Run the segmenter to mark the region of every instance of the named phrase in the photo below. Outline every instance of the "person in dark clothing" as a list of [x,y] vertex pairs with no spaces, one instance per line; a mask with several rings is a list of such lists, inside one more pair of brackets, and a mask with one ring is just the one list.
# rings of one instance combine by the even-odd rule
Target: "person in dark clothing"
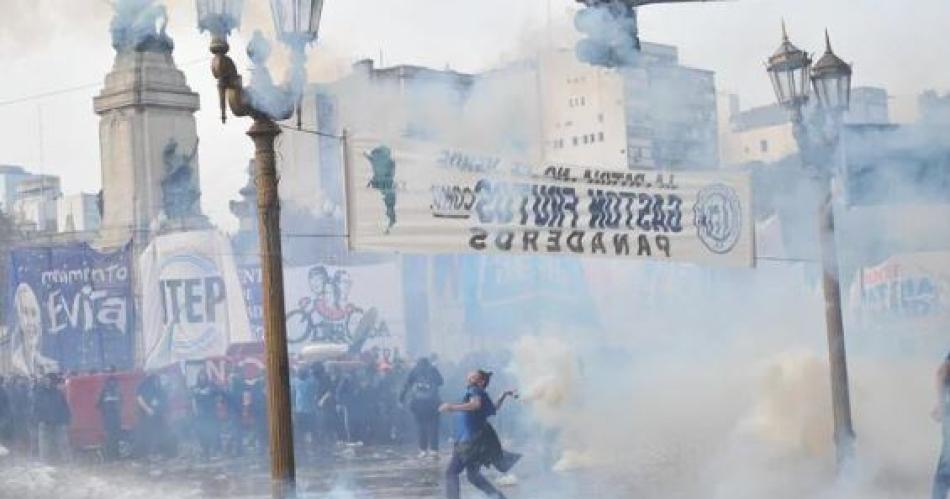
[[246,429],[246,420],[249,413],[250,403],[250,392],[246,383],[242,369],[237,369],[231,376],[227,396],[229,411],[229,425],[231,432],[229,443],[229,454],[238,457],[243,456],[244,452]]
[[481,467],[492,464],[501,471],[507,472],[521,456],[507,455],[502,451],[497,435],[488,422],[488,418],[495,415],[497,410],[501,408],[508,397],[515,395],[513,391],[505,391],[497,402],[493,402],[486,391],[491,376],[490,372],[478,370],[467,374],[468,387],[461,403],[454,404],[446,403],[439,407],[439,412],[457,412],[455,424],[455,445],[452,456],[445,473],[446,485],[446,498],[451,499],[460,499],[460,473],[464,470],[470,483],[492,499],[505,499],[504,495],[493,486],[481,473]]
[[38,437],[39,459],[48,462],[60,462],[68,459],[69,449],[67,434],[67,428],[71,420],[71,413],[64,394],[61,389],[62,380],[58,375],[50,374],[37,386],[35,395],[33,416],[38,425]]
[[315,440],[315,453],[326,455],[331,453],[332,447],[336,442],[336,431],[334,425],[335,419],[335,397],[333,380],[322,363],[315,363],[310,371],[314,386],[315,408],[314,412],[313,433]]
[[122,410],[122,398],[117,378],[109,376],[106,381],[100,393],[97,404],[105,436],[105,457],[110,460],[116,460],[119,456],[119,444],[122,432],[121,414]]
[[9,393],[8,394],[9,384],[0,375],[0,443],[4,446],[10,446],[12,437],[12,415],[11,411]]
[[148,374],[138,386],[136,402],[138,413],[138,421],[136,430],[137,456],[143,459],[148,459],[154,453],[160,450],[168,432],[166,426],[167,396],[156,374]]
[[25,377],[21,376],[15,376],[12,381],[8,394],[10,401],[10,415],[12,438],[12,448],[26,455],[30,454],[30,420],[31,396],[29,384],[29,380]]
[[355,442],[372,443],[372,423],[374,419],[374,409],[376,400],[374,396],[373,384],[374,373],[371,368],[356,375],[354,391],[348,410],[352,440]]
[[206,460],[211,458],[213,452],[219,448],[219,439],[217,415],[217,410],[220,394],[216,387],[211,383],[206,371],[199,371],[195,385],[192,389],[192,397],[194,417],[194,428],[202,453],[202,457]]
[[357,384],[351,374],[341,374],[335,392],[335,398],[337,403],[338,425],[340,440],[349,443],[355,443],[352,421],[352,412],[356,404],[357,392]]
[[250,405],[252,438],[258,451],[262,453],[266,453],[268,446],[267,410],[266,395],[264,385],[265,382],[262,376],[258,375],[257,377],[247,380],[248,388],[250,392]]
[[315,424],[315,410],[317,402],[316,387],[315,381],[312,376],[312,369],[299,368],[291,384],[295,446],[298,452],[305,453],[316,443],[316,437],[314,432]]
[[414,417],[418,433],[419,457],[433,456],[437,458],[439,447],[439,408],[441,401],[439,391],[444,383],[443,377],[437,368],[426,358],[420,358],[415,366],[410,372],[400,394],[400,401],[405,404],[407,393],[410,397],[409,408]]
[[950,354],[949,352],[937,372],[937,390],[938,402],[933,414],[935,420],[942,423],[943,446],[933,481],[932,499],[947,499],[950,488]]

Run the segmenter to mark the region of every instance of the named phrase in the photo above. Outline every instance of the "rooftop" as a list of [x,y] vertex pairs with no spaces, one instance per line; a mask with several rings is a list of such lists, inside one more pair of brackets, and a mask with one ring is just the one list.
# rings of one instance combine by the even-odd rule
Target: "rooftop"
[[15,165],[6,165],[0,164],[0,174],[21,174],[25,175],[29,174],[23,167]]

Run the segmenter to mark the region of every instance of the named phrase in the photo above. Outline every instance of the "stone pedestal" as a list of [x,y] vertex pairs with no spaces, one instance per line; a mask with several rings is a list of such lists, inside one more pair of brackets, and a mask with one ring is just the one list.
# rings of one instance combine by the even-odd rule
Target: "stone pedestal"
[[[161,183],[167,172],[168,145],[175,143],[177,155],[188,155],[196,149],[197,137],[194,114],[199,108],[199,96],[188,87],[184,74],[174,65],[171,46],[158,45],[118,51],[111,73],[107,75],[102,93],[94,99],[95,112],[100,116],[100,140],[103,190],[103,214],[98,247],[117,247],[134,238],[136,247],[143,247],[153,235],[156,220],[163,209],[163,194]],[[199,182],[197,155],[192,158],[194,173],[191,180],[197,189]]]

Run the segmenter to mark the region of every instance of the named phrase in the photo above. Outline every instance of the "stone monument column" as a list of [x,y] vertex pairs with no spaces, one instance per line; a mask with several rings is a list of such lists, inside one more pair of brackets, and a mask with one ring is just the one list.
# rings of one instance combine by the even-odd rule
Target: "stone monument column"
[[[137,248],[143,248],[167,218],[165,212],[170,202],[185,212],[198,214],[199,183],[195,113],[199,108],[199,96],[188,87],[184,74],[176,67],[172,55],[174,42],[164,33],[165,7],[140,0],[119,0],[111,29],[116,56],[112,71],[106,76],[104,88],[94,100],[94,110],[100,117],[100,136],[103,215],[98,246],[107,248],[120,246],[133,239]],[[173,177],[179,185],[172,187],[173,195],[166,195],[169,189],[166,177]]]

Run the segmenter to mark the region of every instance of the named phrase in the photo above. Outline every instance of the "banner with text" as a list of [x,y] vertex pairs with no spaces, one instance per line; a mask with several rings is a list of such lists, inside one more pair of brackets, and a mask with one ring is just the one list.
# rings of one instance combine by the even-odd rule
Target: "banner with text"
[[[284,268],[284,275],[287,339],[290,353],[299,353],[309,345],[329,344],[346,345],[346,349],[354,353],[372,347],[404,349],[405,334],[401,272],[396,261],[382,264],[342,266],[318,265]],[[240,268],[239,274],[252,329],[259,338],[263,335],[263,298],[260,266],[249,266]]]
[[924,333],[945,334],[947,326],[950,322],[950,252],[929,252],[895,255],[877,266],[860,269],[854,279],[849,294],[852,317],[865,327],[875,329],[892,327]]
[[423,252],[463,252],[542,255],[583,255],[649,259],[731,266],[753,266],[754,253],[749,176],[734,172],[619,172],[572,166],[549,166],[538,176],[529,165],[493,156],[476,154],[405,141],[390,143],[358,138],[347,142],[347,212],[351,247],[356,250]]
[[11,338],[4,344],[9,348],[13,369],[31,375],[43,372],[101,369],[113,366],[119,369],[131,368],[133,363],[132,340],[134,309],[132,296],[131,255],[130,245],[112,253],[100,253],[86,244],[15,249],[10,258],[8,329]]
[[140,256],[139,263],[141,269],[143,292],[143,339],[145,347],[145,369],[156,369],[181,361],[189,361],[225,355],[229,344],[255,341],[249,322],[230,242],[224,235],[216,230],[172,233],[155,238]]

